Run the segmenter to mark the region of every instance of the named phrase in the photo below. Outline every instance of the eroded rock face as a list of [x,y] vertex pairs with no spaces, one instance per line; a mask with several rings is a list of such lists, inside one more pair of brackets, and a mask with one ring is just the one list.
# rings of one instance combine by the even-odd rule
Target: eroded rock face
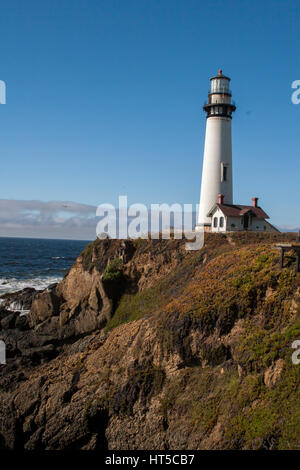
[[104,289],[100,273],[94,269],[92,272],[85,271],[79,262],[72,267],[67,277],[62,281],[58,287],[51,291],[46,290],[36,296],[28,316],[30,325],[33,327],[40,325],[48,319],[57,316],[59,317],[59,338],[65,338],[78,335],[96,330],[104,326],[110,318],[111,308],[111,301],[107,296]]
[[[298,403],[298,376],[289,361],[289,349],[298,309],[290,309],[291,300],[297,301],[298,278],[286,272],[282,274],[268,246],[239,248],[239,238],[230,244],[226,238],[208,239],[205,253],[186,253],[182,241],[143,241],[136,244],[105,240],[92,245],[75,263],[61,283],[35,298],[29,317],[14,315],[4,309],[0,314],[2,328],[0,335],[7,345],[7,364],[0,367],[0,448],[5,449],[223,449],[278,448],[297,443],[295,409]],[[143,309],[144,315],[136,320],[125,321],[110,331],[104,329],[114,312],[114,301],[130,294],[133,300],[127,307]],[[109,285],[106,267],[116,258],[122,258],[122,276],[116,276],[118,283]],[[166,300],[150,310],[150,302],[155,306],[162,288]],[[280,406],[280,392],[285,397],[284,407]],[[272,284],[272,295],[267,295],[270,280]],[[173,279],[169,282],[162,283],[169,276]],[[160,289],[152,290],[158,284]]]
[[[99,240],[79,256],[65,277],[58,285],[37,294],[32,304],[29,316],[30,327],[35,327],[51,317],[59,315],[60,332],[58,337],[65,338],[83,334],[105,327],[112,315],[119,299],[123,293],[133,293],[152,286],[159,279],[163,277],[179,264],[181,260],[187,253],[184,249],[184,240],[178,240],[142,240],[142,249],[137,248],[131,240]],[[104,281],[103,276],[106,268],[113,259],[121,259],[122,265],[122,278],[115,282]]]

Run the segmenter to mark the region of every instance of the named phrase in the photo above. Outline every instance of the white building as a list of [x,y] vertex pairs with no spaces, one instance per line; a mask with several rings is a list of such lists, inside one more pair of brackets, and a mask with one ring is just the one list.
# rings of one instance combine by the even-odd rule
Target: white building
[[232,177],[232,156],[231,127],[232,113],[236,109],[235,105],[231,102],[231,92],[229,88],[230,78],[223,75],[221,69],[218,74],[210,79],[211,83],[207,104],[205,104],[203,108],[207,115],[204,153],[201,190],[199,211],[197,225],[204,226],[207,228],[211,227],[211,219],[208,215],[209,211],[216,202],[219,194],[223,194],[225,204],[232,204],[233,200]]
[[252,198],[252,206],[242,205],[224,204],[223,194],[218,196],[218,201],[210,210],[207,215],[211,221],[211,232],[229,232],[245,230],[263,232],[277,231],[277,229],[268,222],[269,216],[264,212],[262,208],[257,205],[258,201],[258,198]]
[[257,205],[258,198],[253,198],[253,206],[233,205],[232,153],[232,146],[231,129],[232,113],[236,110],[236,106],[231,100],[231,92],[229,88],[230,78],[224,75],[220,69],[218,74],[210,79],[211,85],[207,102],[203,108],[207,115],[201,189],[199,211],[196,229],[202,227],[207,231],[222,232],[243,230],[264,231],[278,230],[265,220],[270,217]]

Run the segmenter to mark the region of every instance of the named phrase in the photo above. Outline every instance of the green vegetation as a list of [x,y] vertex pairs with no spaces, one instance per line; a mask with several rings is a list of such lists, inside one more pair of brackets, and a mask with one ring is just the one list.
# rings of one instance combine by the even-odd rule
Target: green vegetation
[[[276,387],[268,388],[263,384],[263,375],[248,375],[239,385],[232,396],[233,402],[239,405],[239,409],[234,412],[231,410],[232,415],[227,427],[226,436],[229,444],[232,448],[239,447],[242,442],[245,448],[268,448],[296,449],[299,444],[299,436],[300,412],[299,408],[300,392],[300,377],[296,366],[291,363],[290,354],[289,350],[285,356],[285,369],[281,379]],[[249,383],[252,378],[254,387],[249,387]]]
[[164,286],[165,288],[165,284],[163,281],[162,283],[158,283],[153,287],[144,290],[134,295],[126,294],[123,295],[110,322],[107,324],[106,331],[108,331],[122,324],[139,319],[156,311],[162,304],[166,302]]
[[300,394],[300,376],[297,367],[290,362],[290,350],[284,358],[286,365],[282,377],[274,387],[268,388],[264,383],[264,374],[252,372],[242,378],[238,377],[236,367],[232,365],[221,374],[219,367],[212,368],[192,367],[184,370],[176,380],[170,380],[164,389],[164,398],[161,405],[163,416],[176,422],[176,428],[192,435],[196,434],[198,439],[205,439],[215,432],[216,427],[222,430],[220,448],[235,449],[295,449],[299,446],[300,412],[299,408]]
[[120,258],[116,257],[109,263],[105,270],[103,274],[103,281],[106,282],[112,282],[121,279],[122,275],[122,261]]
[[87,245],[81,254],[83,266],[85,270],[90,271],[93,266],[92,259],[94,246],[94,242],[92,242]]

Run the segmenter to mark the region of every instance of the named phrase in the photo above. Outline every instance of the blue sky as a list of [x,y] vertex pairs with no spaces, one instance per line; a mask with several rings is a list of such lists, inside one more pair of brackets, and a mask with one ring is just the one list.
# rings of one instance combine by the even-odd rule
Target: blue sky
[[202,108],[209,86],[209,79],[220,68],[232,78],[231,87],[237,107],[233,122],[234,201],[243,204],[250,203],[252,195],[260,197],[260,204],[269,213],[274,224],[299,226],[300,194],[299,190],[300,150],[299,140],[300,106],[291,103],[291,83],[300,78],[299,56],[300,48],[300,3],[291,0],[255,1],[143,0],[68,0],[20,1],[12,0],[1,4],[0,27],[1,62],[0,77],[7,84],[7,105],[0,105],[1,135],[1,176],[0,199],[52,201],[71,201],[92,206],[105,202],[117,203],[118,194],[127,194],[129,203],[198,203],[199,197],[205,129],[205,115]]

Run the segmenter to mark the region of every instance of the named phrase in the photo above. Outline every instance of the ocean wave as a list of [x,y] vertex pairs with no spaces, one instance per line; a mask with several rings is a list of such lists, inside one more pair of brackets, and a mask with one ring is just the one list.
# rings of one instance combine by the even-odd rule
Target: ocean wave
[[56,283],[61,281],[62,277],[58,277],[46,276],[47,277],[39,278],[40,277],[29,279],[5,278],[0,278],[0,296],[5,293],[10,292],[16,292],[23,289],[28,287],[32,287],[38,290],[42,290],[46,288],[51,284]]
[[[20,316],[25,315],[26,315],[31,311],[28,309],[24,309],[22,303],[17,301],[13,302],[12,301],[9,305],[5,304],[5,309],[13,312],[17,311],[20,312]],[[6,300],[1,298],[0,298],[0,306]]]

